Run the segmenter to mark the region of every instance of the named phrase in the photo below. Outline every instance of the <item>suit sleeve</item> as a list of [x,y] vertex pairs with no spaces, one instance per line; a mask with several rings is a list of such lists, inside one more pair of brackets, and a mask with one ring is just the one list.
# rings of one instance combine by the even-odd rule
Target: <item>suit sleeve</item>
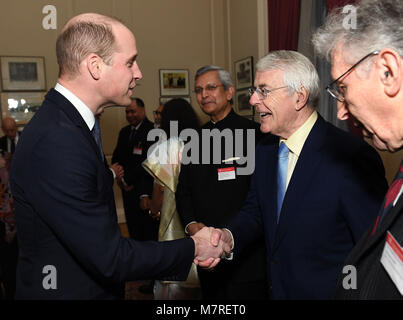
[[184,239],[166,242],[139,242],[121,237],[120,232],[116,219],[116,213],[113,203],[112,183],[109,175],[105,174],[106,169],[101,161],[89,150],[91,146],[83,140],[84,137],[76,132],[66,135],[66,130],[59,129],[43,139],[34,150],[31,163],[32,171],[28,197],[36,211],[75,259],[97,278],[114,282],[139,279],[170,277],[176,280],[184,280],[187,276],[194,256],[194,245],[192,239]]
[[358,151],[354,155],[349,169],[345,171],[340,187],[342,188],[339,193],[341,197],[342,212],[343,212],[355,243],[361,238],[365,231],[372,226],[379,211],[388,186],[382,161],[376,151],[366,143],[362,142],[359,147]]
[[194,210],[192,198],[192,171],[194,168],[191,163],[187,165],[182,165],[178,181],[177,189],[175,194],[177,210],[180,217],[185,228],[188,224],[193,221],[197,221],[197,219]]
[[239,212],[228,223],[226,227],[231,231],[234,238],[234,256],[235,258],[241,253],[244,248],[254,241],[263,236],[263,231],[262,213],[259,205],[256,182],[256,170],[251,179],[250,190],[249,190],[245,203]]

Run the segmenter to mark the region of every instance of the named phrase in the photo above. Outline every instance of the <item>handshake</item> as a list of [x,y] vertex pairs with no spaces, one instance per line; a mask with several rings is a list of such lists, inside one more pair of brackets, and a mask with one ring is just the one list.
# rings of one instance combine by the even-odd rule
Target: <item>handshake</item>
[[195,256],[194,263],[199,266],[209,270],[213,269],[220,261],[222,258],[226,258],[230,254],[233,247],[233,241],[231,233],[226,229],[217,229],[210,227],[204,227],[201,229],[191,237],[195,243]]

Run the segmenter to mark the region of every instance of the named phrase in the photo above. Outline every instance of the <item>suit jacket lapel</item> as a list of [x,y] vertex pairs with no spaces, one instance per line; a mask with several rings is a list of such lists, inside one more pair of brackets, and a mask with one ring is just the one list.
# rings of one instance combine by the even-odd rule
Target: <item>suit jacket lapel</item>
[[278,143],[278,139],[275,139],[275,142],[266,148],[265,149],[264,156],[261,161],[263,173],[259,177],[261,180],[258,187],[261,188],[259,193],[262,200],[262,204],[263,215],[265,222],[266,233],[269,237],[269,243],[273,246],[275,240],[275,236],[277,227],[276,215],[277,201],[277,190],[276,181],[277,167]]
[[[55,106],[65,113],[68,118],[78,127],[79,127],[85,139],[89,142],[92,147],[94,152],[98,155],[99,154],[99,150],[97,145],[87,125],[82,117],[73,104],[57,91],[52,89],[47,93],[46,98],[52,101]],[[102,159],[98,156],[99,160],[102,161]]]
[[276,237],[273,249],[275,249],[279,246],[295,216],[300,213],[299,207],[305,196],[305,193],[310,191],[309,183],[310,185],[313,175],[317,174],[317,169],[322,159],[321,153],[320,151],[324,145],[327,128],[325,122],[319,114],[318,118],[307,138],[305,142],[288,186],[284,199],[277,230]]
[[374,235],[370,235],[373,227],[372,225],[367,234],[360,240],[360,244],[353,250],[357,252],[353,255],[350,257],[353,259],[352,263],[356,262],[369,250],[375,245],[376,245],[381,241],[386,241],[386,233],[393,223],[397,218],[399,214],[403,209],[403,196],[401,196],[396,204],[385,216],[383,220],[376,231]]

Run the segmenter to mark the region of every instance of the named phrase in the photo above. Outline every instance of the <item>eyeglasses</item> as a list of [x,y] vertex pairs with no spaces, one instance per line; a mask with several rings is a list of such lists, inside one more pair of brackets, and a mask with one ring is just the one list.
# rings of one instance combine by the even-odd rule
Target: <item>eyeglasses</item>
[[205,90],[210,93],[214,91],[219,87],[222,87],[222,85],[218,85],[208,84],[205,88],[201,87],[196,87],[194,91],[197,94],[202,94],[204,89]]
[[286,88],[289,86],[281,86],[283,87],[273,88],[275,89],[260,88],[253,87],[248,90],[249,97],[253,97],[252,96],[256,91],[259,100],[263,100],[266,99],[269,94],[270,93],[277,90],[284,88]]
[[362,62],[372,55],[376,55],[379,54],[379,51],[375,51],[368,54],[362,58],[345,72],[335,80],[330,83],[326,88],[327,92],[334,98],[341,102],[345,102],[345,86],[339,84],[340,79],[341,79],[355,68]]
[[163,113],[161,112],[156,110],[152,112],[154,113],[152,114],[156,115],[160,115]]

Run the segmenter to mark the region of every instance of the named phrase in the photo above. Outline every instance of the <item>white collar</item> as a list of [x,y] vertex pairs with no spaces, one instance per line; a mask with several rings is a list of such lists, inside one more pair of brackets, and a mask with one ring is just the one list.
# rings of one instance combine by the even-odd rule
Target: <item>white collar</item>
[[64,87],[59,83],[57,83],[54,89],[64,96],[71,103],[72,103],[86,123],[90,131],[91,131],[95,123],[95,116],[85,103],[83,102],[75,95],[70,91]]

